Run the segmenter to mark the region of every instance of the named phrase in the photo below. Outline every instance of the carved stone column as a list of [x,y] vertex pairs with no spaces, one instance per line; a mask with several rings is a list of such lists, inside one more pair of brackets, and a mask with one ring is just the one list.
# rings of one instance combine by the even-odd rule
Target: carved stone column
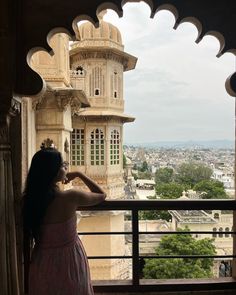
[[15,202],[13,184],[13,177],[11,153],[10,139],[9,135],[10,119],[17,107],[14,103],[8,115],[0,114],[0,234],[1,232],[0,241],[0,289],[1,295],[16,295],[20,294],[19,288],[18,269],[18,265],[16,241],[15,209]]

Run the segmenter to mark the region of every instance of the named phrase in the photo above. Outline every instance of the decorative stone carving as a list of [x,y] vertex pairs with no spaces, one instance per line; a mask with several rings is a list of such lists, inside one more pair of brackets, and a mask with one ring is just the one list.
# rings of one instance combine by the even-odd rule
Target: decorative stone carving
[[21,103],[20,98],[16,97],[12,98],[11,102],[11,106],[9,112],[11,116],[14,116],[20,114],[21,110]]
[[54,88],[54,89],[49,86],[48,86],[46,91],[42,96],[38,98],[33,100],[32,105],[33,110],[37,110],[45,108],[49,103],[54,101],[56,107],[62,112],[67,110],[68,106],[71,106],[72,114],[73,115],[78,112],[81,107],[89,106],[90,105],[83,91],[71,88]]
[[64,143],[64,152],[68,154],[69,154],[69,143],[67,137]]
[[55,148],[56,150],[56,145],[54,143],[52,139],[48,138],[46,139],[42,142],[42,143],[40,147],[41,149],[48,148]]

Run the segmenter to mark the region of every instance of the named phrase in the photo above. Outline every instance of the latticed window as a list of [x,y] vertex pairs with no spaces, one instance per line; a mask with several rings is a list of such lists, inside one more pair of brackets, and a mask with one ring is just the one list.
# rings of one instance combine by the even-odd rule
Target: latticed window
[[217,228],[213,228],[213,232],[212,236],[215,237],[217,237]]
[[71,165],[76,165],[74,166],[80,165],[84,165],[84,129],[73,129],[73,130],[71,134]]
[[110,144],[110,164],[112,165],[116,165],[120,163],[120,135],[118,131],[117,130],[113,130],[111,133]]
[[92,130],[91,135],[90,143],[91,157],[91,165],[104,165],[104,134],[102,130],[101,129],[97,129],[93,131]]
[[104,94],[105,84],[105,80],[102,68],[97,66],[93,68],[89,76],[89,84],[90,86],[89,91],[89,95],[92,96],[103,96]]
[[221,226],[219,229],[219,237],[223,237],[223,233],[221,232],[223,232],[223,228]]
[[114,98],[119,98],[121,91],[121,79],[117,71],[115,70],[113,74],[112,74],[110,78],[112,80],[110,80],[111,96]]

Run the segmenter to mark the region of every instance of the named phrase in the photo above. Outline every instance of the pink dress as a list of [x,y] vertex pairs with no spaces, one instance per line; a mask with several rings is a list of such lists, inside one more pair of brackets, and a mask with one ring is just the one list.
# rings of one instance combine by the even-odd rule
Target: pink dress
[[76,216],[63,223],[46,224],[41,227],[40,241],[35,246],[32,255],[29,274],[29,295],[90,295],[94,294],[93,289],[91,285],[90,276],[86,254],[76,231]]

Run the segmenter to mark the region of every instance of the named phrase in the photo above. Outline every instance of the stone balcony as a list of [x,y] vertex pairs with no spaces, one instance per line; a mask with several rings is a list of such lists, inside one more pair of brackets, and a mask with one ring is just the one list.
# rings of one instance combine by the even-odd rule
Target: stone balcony
[[[112,210],[131,211],[132,221],[132,228],[131,233],[133,241],[132,246],[132,254],[130,257],[132,261],[132,280],[101,280],[93,281],[93,283],[95,294],[101,295],[110,294],[116,294],[133,295],[142,293],[146,295],[152,295],[156,294],[161,295],[192,295],[197,294],[201,295],[212,294],[218,295],[225,294],[235,294],[236,290],[235,237],[235,231],[232,232],[233,236],[233,255],[230,255],[233,262],[232,265],[232,277],[228,277],[209,279],[160,279],[156,280],[144,279],[139,279],[139,260],[142,256],[139,252],[139,235],[142,233],[139,231],[138,210],[151,210],[155,209],[162,210],[231,210],[236,208],[236,200],[150,200],[146,201],[132,200],[108,200],[97,206],[89,209],[92,211],[107,211]],[[116,258],[116,256],[104,257],[108,259]],[[222,258],[224,257],[215,255],[214,258]],[[110,232],[109,235],[118,234],[115,232]],[[105,234],[103,231],[99,234]],[[234,212],[234,219],[235,217],[235,210]]]

